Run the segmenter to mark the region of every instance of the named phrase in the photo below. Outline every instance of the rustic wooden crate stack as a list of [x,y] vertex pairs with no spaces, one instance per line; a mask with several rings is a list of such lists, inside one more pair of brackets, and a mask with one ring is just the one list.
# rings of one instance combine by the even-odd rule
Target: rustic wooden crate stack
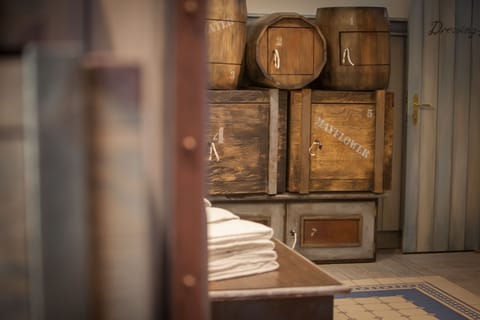
[[[208,155],[208,196],[217,206],[226,208],[244,217],[270,225],[274,230],[275,236],[314,261],[364,260],[369,261],[375,259],[375,220],[379,199],[389,187],[391,170],[393,95],[385,90],[388,84],[389,68],[388,23],[385,8],[360,9],[328,8],[327,12],[318,8],[316,22],[295,13],[275,13],[250,21],[246,25],[246,40],[242,71],[238,84],[227,89],[225,83],[210,86],[208,102],[209,106]],[[337,26],[329,27],[324,37],[323,29],[327,29],[320,19],[331,25],[333,20],[327,20],[325,16],[347,15],[357,24],[346,25],[344,19]],[[343,58],[347,60],[343,68],[329,64]],[[332,39],[339,39],[340,45],[332,45]],[[235,4],[243,7],[243,1],[230,1]],[[365,44],[377,47],[366,51]]]

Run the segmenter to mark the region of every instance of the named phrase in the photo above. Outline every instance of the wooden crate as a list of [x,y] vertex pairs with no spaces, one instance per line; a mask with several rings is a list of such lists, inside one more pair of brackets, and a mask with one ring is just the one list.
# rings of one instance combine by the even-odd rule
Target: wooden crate
[[304,256],[314,261],[318,262],[351,260],[373,260],[375,256],[375,243],[374,239],[376,208],[376,200],[348,200],[344,201],[302,202],[287,204],[286,235],[286,243],[290,246],[295,245],[295,249]]
[[285,190],[286,180],[286,128],[287,92],[275,89],[267,90],[210,90],[208,98],[209,110],[209,123],[207,135],[208,147],[208,191],[209,195],[256,193],[274,194]]
[[380,193],[389,188],[391,165],[393,129],[392,115],[393,101],[391,94],[383,90],[362,92],[344,91],[327,91],[304,89],[291,92],[289,111],[288,191],[303,193],[322,191],[368,191]]

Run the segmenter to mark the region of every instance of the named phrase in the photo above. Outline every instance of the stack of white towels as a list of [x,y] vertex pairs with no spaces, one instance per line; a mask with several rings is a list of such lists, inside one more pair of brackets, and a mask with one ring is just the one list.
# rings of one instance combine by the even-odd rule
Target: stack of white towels
[[206,208],[208,232],[208,277],[209,281],[226,279],[250,275],[272,271],[278,269],[277,255],[274,249],[273,234],[272,228],[259,223],[241,219],[236,215],[229,211],[218,207],[212,207],[210,203],[206,200]]

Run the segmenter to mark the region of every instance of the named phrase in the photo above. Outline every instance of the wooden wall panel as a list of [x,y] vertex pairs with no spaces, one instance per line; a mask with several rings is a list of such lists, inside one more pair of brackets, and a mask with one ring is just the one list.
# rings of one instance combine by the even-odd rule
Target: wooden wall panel
[[[469,134],[468,137],[468,153],[467,192],[465,248],[480,250],[480,190],[480,94],[480,90],[477,89],[480,87],[480,37],[472,37],[472,50],[470,68],[471,68],[470,91],[470,107],[468,119]],[[476,1],[472,1],[472,27],[480,31],[480,2]]]
[[[432,227],[434,220],[434,194],[436,165],[436,159],[432,159],[432,155],[436,155],[436,111],[421,108],[419,112],[420,148],[419,151],[419,192],[419,201],[417,223],[418,227],[417,240],[417,249],[421,251],[425,251],[431,250],[433,239],[433,231]],[[425,103],[429,103],[434,106],[438,106],[438,47],[439,45],[437,37],[425,37],[425,30],[429,30],[431,21],[438,19],[438,2],[435,0],[424,0],[424,24],[423,31],[424,37],[423,48],[424,46],[423,65],[422,90],[419,96]]]
[[[437,135],[436,140],[437,150],[435,192],[435,219],[432,227],[434,231],[432,246],[436,250],[448,250],[448,237],[444,237],[449,231],[451,201],[450,194],[451,190],[452,168],[452,142],[454,112],[457,110],[454,106],[454,78],[450,76],[454,74],[455,62],[455,38],[453,34],[446,34],[438,37],[439,43],[439,54],[438,105],[434,105],[437,115]],[[454,2],[445,0],[439,11],[440,20],[446,24],[451,25],[455,23],[455,14]]]
[[0,56],[0,253],[0,314],[2,318],[15,320],[28,319],[30,315],[29,304],[28,268],[26,222],[25,204],[26,200],[25,190],[24,161],[23,107],[22,96],[23,81],[21,56]]
[[50,43],[48,44],[67,42],[74,44],[78,49],[84,49],[86,41],[85,34],[85,19],[86,1],[68,0],[32,0],[30,1],[0,1],[0,49],[17,51],[21,52],[23,47],[28,44],[35,43]]
[[[391,37],[391,73],[388,91],[394,92],[393,99],[392,117],[393,137],[391,155],[391,172],[390,189],[386,188],[386,193],[383,199],[383,210],[379,210],[379,214],[377,217],[377,230],[386,231],[396,231],[401,229],[401,216],[402,204],[401,200],[404,169],[402,166],[403,146],[405,139],[404,133],[405,105],[405,82],[406,70],[405,59],[407,54],[406,47],[406,35],[396,35]],[[388,117],[388,108],[386,111],[386,120]]]
[[419,131],[418,126],[414,126],[411,120],[413,110],[411,101],[421,86],[422,72],[422,50],[423,34],[413,30],[423,30],[423,3],[420,1],[415,1],[411,3],[409,19],[409,33],[408,56],[409,65],[408,68],[408,101],[406,134],[405,177],[405,198],[403,220],[403,224],[402,247],[403,251],[410,252],[416,250],[418,204],[419,200],[417,179],[419,175],[419,146],[418,142],[419,136]]
[[25,171],[27,199],[26,206],[27,211],[29,262],[31,266],[30,280],[32,313],[35,318],[85,319],[89,317],[89,303],[88,298],[89,288],[87,244],[88,234],[87,228],[86,161],[84,121],[84,106],[83,85],[78,51],[59,46],[54,48],[33,48],[26,56],[24,95],[25,99],[25,156],[26,162]]
[[[478,90],[479,84],[478,71],[478,39],[465,32],[450,32],[445,30],[464,30],[478,24],[478,13],[475,13],[474,1],[466,0],[453,2],[444,0],[426,0],[421,3],[412,3],[412,14],[408,24],[414,29],[423,18],[424,39],[418,39],[413,31],[411,34],[410,71],[421,70],[421,74],[414,74],[409,77],[409,94],[417,93],[419,85],[414,83],[417,77],[422,76],[422,94],[420,94],[420,103],[430,103],[434,108],[421,107],[418,126],[409,123],[406,160],[405,214],[403,250],[407,252],[469,250],[478,248],[478,231],[480,227],[480,215],[478,199],[479,184],[478,163],[480,145],[478,139]],[[432,31],[432,21],[441,21],[444,29]],[[416,60],[419,49],[423,54],[423,61]]]
[[[466,227],[465,222],[467,182],[468,152],[468,135],[469,125],[468,121],[470,105],[470,90],[476,90],[470,87],[471,71],[471,39],[463,35],[458,35],[455,40],[455,60],[454,85],[453,118],[452,151],[451,155],[452,161],[451,192],[451,201],[449,225],[448,233],[449,237],[449,250],[464,250],[465,232]],[[455,21],[448,21],[459,28],[466,25],[471,25],[471,16],[472,4],[470,0],[455,1],[455,7],[450,9],[449,7],[444,8],[455,14]],[[438,197],[445,197],[449,194],[443,194]],[[444,173],[438,172],[439,175]],[[443,234],[447,234],[444,230]]]
[[[98,319],[146,319],[149,313],[148,305],[149,293],[144,274],[148,274],[149,262],[146,252],[149,248],[146,244],[149,227],[145,220],[147,209],[147,200],[141,150],[141,135],[139,99],[140,95],[140,71],[136,65],[110,65],[89,66],[86,72],[88,96],[88,114],[89,178],[89,197],[92,232],[92,282],[94,286],[93,308],[94,316]],[[132,278],[132,271],[139,275]]]

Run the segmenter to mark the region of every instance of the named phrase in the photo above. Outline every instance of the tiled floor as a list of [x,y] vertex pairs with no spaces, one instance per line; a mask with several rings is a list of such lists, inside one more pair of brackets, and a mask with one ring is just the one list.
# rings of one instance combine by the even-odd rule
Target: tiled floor
[[362,280],[388,278],[403,277],[440,276],[461,287],[479,296],[480,296],[480,253],[476,252],[461,252],[418,254],[404,254],[395,250],[379,250],[376,255],[376,261],[367,263],[331,264],[327,264],[319,265],[320,268],[333,276],[340,281],[353,281],[360,284]]
[[[480,310],[480,253],[468,252],[421,254],[403,254],[397,251],[378,251],[376,261],[368,263],[328,264],[318,265],[322,270],[330,274],[343,283],[350,286],[384,284],[403,282],[405,283],[422,281],[426,279],[434,282],[436,286],[443,289],[456,297],[460,297],[476,308]],[[379,298],[359,298],[335,299],[335,320],[352,319],[436,319],[434,316],[417,307],[400,296]]]
[[340,299],[335,302],[335,320],[360,319],[426,319],[437,319],[425,311],[419,308],[414,304],[400,296],[393,296],[391,297],[378,297],[364,298]]
[[[437,314],[442,314],[441,319],[457,319],[459,313],[463,315],[462,319],[480,319],[480,297],[462,288],[439,276],[427,276],[423,277],[387,278],[352,280],[343,281],[354,288],[362,287],[359,291],[351,291],[356,297],[344,296],[336,297],[334,301],[334,320],[398,319],[409,320],[430,319],[438,319]],[[436,307],[430,303],[429,307],[420,307],[413,302],[419,303],[423,298],[418,301],[419,297],[418,293],[411,293],[414,288],[436,300],[452,306],[457,314],[445,314],[452,311],[441,311],[442,307]],[[372,297],[369,291],[379,292]],[[458,308],[459,304],[463,307]]]

